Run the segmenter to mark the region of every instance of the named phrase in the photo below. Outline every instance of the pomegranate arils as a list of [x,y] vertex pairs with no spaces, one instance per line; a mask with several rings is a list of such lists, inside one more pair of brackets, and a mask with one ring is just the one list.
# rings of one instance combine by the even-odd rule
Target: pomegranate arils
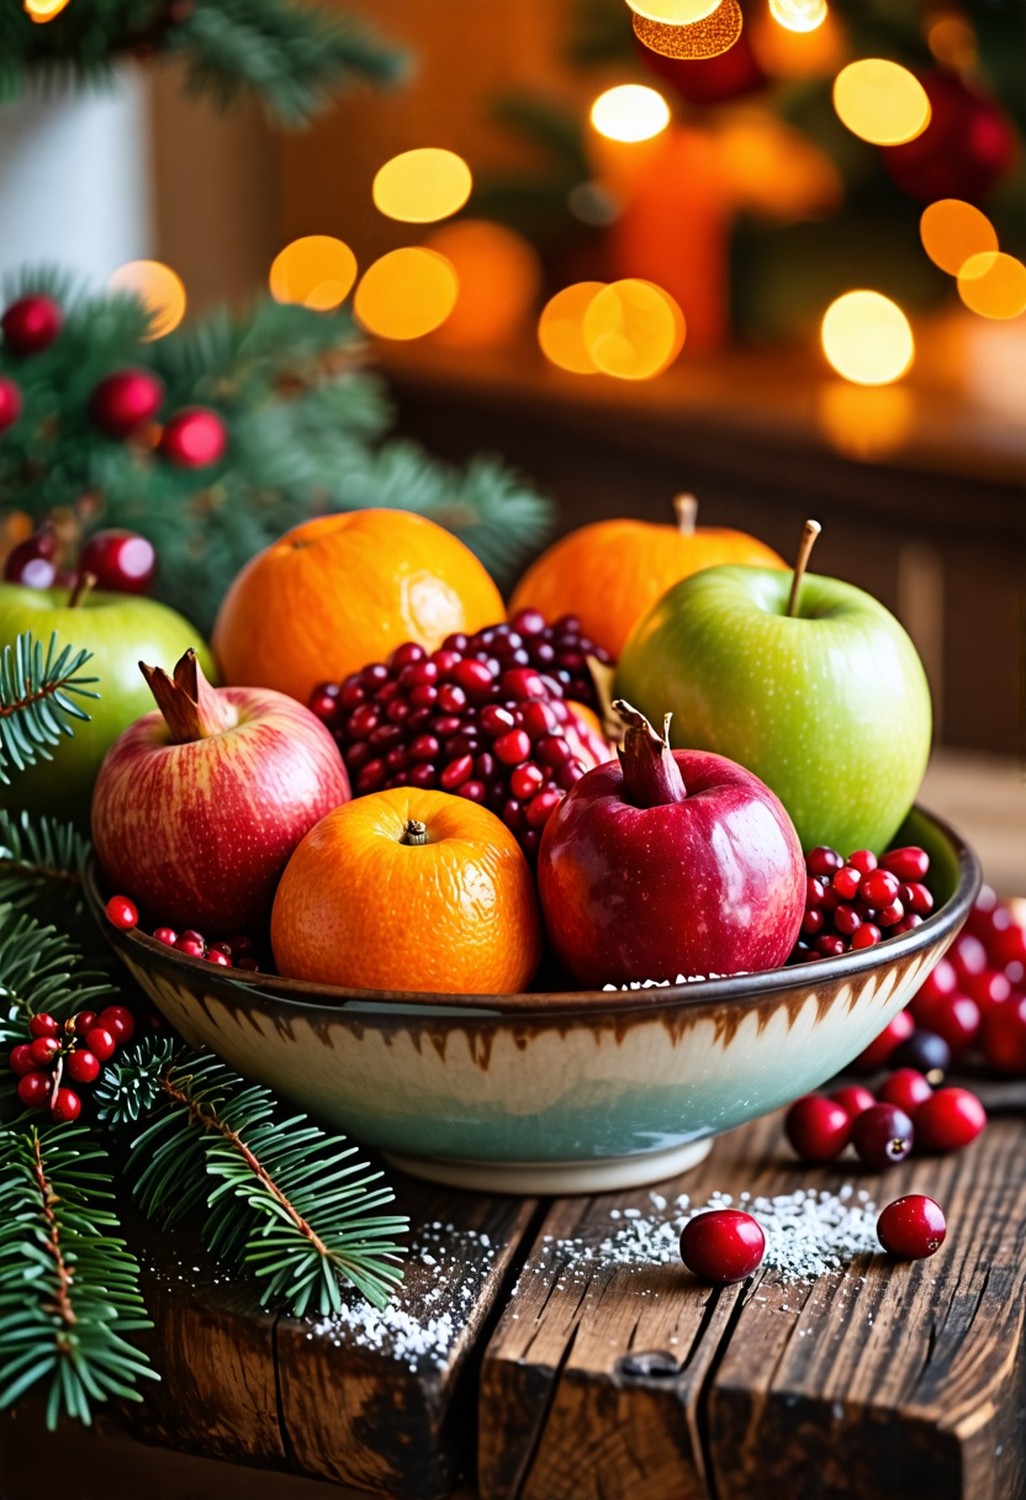
[[885,852],[879,862],[881,868],[897,876],[899,880],[919,882],[923,880],[929,869],[929,857],[924,849],[914,846],[907,846]]

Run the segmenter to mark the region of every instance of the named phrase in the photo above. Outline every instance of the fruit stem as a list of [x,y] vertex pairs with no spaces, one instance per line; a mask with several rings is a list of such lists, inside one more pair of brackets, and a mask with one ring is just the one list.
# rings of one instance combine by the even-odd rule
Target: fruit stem
[[698,509],[698,501],[692,493],[680,493],[673,498],[672,504],[676,520],[677,529],[681,535],[692,535],[696,529]]
[[625,799],[636,807],[646,808],[686,801],[687,792],[679,766],[670,748],[668,734],[671,715],[665,714],[662,735],[658,734],[643,714],[620,698],[611,705],[626,727],[623,744],[617,750],[623,775]]
[[69,608],[79,608],[98,581],[97,577],[93,572],[83,571],[77,575],[68,603]]
[[786,613],[787,617],[794,617],[797,611],[799,591],[813,547],[822,529],[820,523],[813,519],[807,519],[804,526],[794,571]]
[[418,820],[411,819],[407,821],[400,843],[409,846],[419,846],[427,843],[428,838],[426,825]]
[[173,678],[162,668],[139,663],[140,668],[170,731],[170,742],[176,744],[188,743],[218,735],[234,727],[239,721],[238,711],[223,695],[218,693],[206,680],[194,650],[189,649],[175,665]]

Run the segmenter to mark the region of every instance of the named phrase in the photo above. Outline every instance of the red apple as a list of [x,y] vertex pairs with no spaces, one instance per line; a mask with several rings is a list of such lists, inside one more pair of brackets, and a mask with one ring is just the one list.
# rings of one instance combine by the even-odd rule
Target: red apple
[[291,698],[271,690],[243,687],[215,689],[207,682],[192,650],[176,664],[173,679],[162,669],[139,664],[159,706],[129,726],[113,743],[103,762],[92,799],[92,837],[109,888],[131,894],[153,920],[180,929],[194,927],[209,937],[261,929],[268,920],[277,882],[293,850],[317,821],[350,797],[349,781],[330,733],[310,711]]
[[585,987],[761,971],[784,964],[797,938],[804,910],[804,861],[796,831],[781,802],[755,774],[711,751],[670,750],[665,729],[661,738],[642,715],[620,701],[614,706],[628,727],[618,760],[588,771],[556,809],[545,828],[537,871],[547,931],[558,958]]

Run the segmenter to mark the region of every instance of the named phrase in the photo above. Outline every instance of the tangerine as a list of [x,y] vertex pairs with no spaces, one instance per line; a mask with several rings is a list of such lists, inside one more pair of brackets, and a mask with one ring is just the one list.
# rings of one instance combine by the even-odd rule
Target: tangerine
[[527,607],[539,610],[548,620],[571,614],[580,618],[584,633],[617,660],[634,623],[674,584],[692,573],[727,562],[762,567],[787,567],[771,548],[748,534],[731,529],[696,526],[697,505],[691,495],[675,498],[676,526],[633,519],[602,520],[576,530],[550,547],[534,562],[517,585],[510,602],[510,614]]
[[230,585],[214,624],[213,649],[225,684],[271,687],[306,703],[315,687],[326,681],[338,681],[367,664],[384,660],[392,649],[409,639],[433,651],[449,633],[475,631],[504,617],[501,595],[481,563],[457,537],[427,518],[402,510],[368,509],[317,517],[298,526],[249,561]]
[[282,875],[272,911],[271,938],[276,965],[283,975],[345,988],[491,994],[518,992],[530,981],[541,955],[541,926],[533,878],[515,837],[492,812],[463,798],[443,792],[402,787],[364,796],[326,815],[299,844]]

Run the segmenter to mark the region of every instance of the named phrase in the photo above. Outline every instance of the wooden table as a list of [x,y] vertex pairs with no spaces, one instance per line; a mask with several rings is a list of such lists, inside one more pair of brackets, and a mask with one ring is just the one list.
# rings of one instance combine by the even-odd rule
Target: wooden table
[[[357,1493],[425,1500],[454,1495],[483,1500],[820,1500],[825,1497],[1009,1500],[1026,1486],[1026,1426],[1023,1421],[1023,1322],[1026,1315],[1026,1174],[1022,1169],[1025,1085],[987,1085],[993,1117],[985,1137],[959,1156],[904,1164],[885,1176],[863,1173],[854,1158],[828,1168],[802,1167],[786,1148],[777,1116],[720,1139],[702,1167],[656,1189],[545,1202],[444,1192],[403,1179],[399,1190],[414,1225],[414,1246],[399,1303],[419,1325],[441,1314],[449,1329],[429,1355],[373,1348],[354,1331],[267,1315],[193,1246],[142,1236],[147,1298],[157,1322],[152,1345],[165,1382],[126,1421],[93,1436],[70,1430],[48,1448],[29,1415],[2,1426],[6,1500],[45,1496],[210,1500],[309,1500]],[[762,1271],[742,1286],[710,1290],[676,1264],[621,1263],[597,1247],[623,1230],[633,1209],[650,1220],[669,1217],[678,1192],[701,1205],[713,1191],[772,1195],[847,1184],[883,1204],[906,1190],[927,1191],[946,1207],[950,1235],[940,1254],[928,1261],[905,1265],[871,1253],[811,1282]],[[74,1483],[58,1485],[62,1464]]]

